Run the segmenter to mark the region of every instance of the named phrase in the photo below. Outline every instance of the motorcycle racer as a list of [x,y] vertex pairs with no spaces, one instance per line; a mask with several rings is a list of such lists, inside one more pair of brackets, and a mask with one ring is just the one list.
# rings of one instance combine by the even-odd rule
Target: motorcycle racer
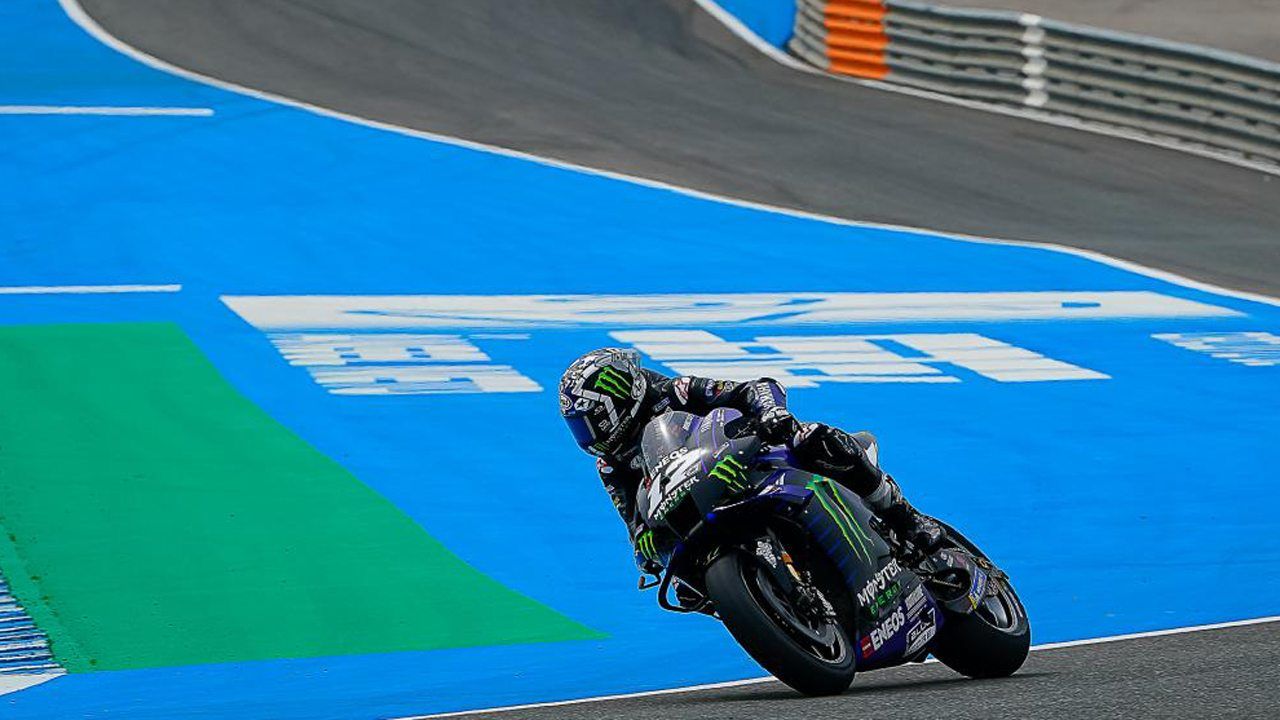
[[655,574],[661,567],[662,543],[637,515],[636,494],[642,480],[639,442],[642,429],[653,418],[665,412],[682,411],[703,415],[718,407],[733,408],[754,421],[763,440],[772,444],[786,444],[802,469],[833,479],[862,497],[875,514],[902,537],[927,550],[937,546],[945,536],[942,527],[907,503],[897,482],[879,468],[876,439],[868,432],[852,433],[821,423],[799,423],[787,409],[785,389],[771,378],[740,382],[685,376],[673,378],[640,366],[640,355],[635,349],[603,348],[584,354],[573,362],[563,374],[559,386],[560,411],[579,447],[597,457],[597,470],[605,488],[628,529],[641,570]]

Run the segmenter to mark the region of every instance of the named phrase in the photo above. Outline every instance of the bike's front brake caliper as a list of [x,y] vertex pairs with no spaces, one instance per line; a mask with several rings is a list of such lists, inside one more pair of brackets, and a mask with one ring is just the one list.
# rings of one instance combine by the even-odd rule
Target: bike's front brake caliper
[[787,598],[801,610],[817,618],[833,620],[836,616],[835,608],[818,589],[807,573],[797,568],[792,557],[774,537],[758,539],[754,551],[755,555],[769,571]]

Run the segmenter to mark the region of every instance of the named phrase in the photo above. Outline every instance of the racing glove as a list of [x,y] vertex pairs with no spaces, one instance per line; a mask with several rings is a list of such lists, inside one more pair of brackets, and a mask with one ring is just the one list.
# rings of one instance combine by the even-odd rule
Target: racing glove
[[773,407],[763,412],[758,419],[759,435],[767,443],[777,445],[785,444],[789,445],[800,427],[799,423],[789,411],[781,407]]

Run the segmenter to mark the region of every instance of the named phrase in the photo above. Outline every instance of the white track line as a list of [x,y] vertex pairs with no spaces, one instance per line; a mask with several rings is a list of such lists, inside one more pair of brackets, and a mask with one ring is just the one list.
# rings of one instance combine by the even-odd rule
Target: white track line
[[92,285],[70,286],[0,286],[0,295],[37,295],[60,294],[100,294],[123,293],[167,293],[180,291],[183,286],[176,284],[168,285]]
[[20,674],[0,674],[0,696],[20,691],[63,676],[65,672],[54,672],[52,673]]
[[1280,616],[1266,616],[1262,617],[1194,626],[1151,631],[1053,643],[1038,645],[1032,648],[1041,651],[1138,639],[1161,637],[1188,633],[1223,629],[1269,623],[1280,622]]
[[441,134],[417,130],[336,111],[289,98],[245,87],[178,67],[126,44],[108,33],[80,6],[78,0],[58,0],[67,16],[86,32],[107,46],[146,65],[179,77],[258,99],[304,110],[315,114],[403,135],[493,154],[520,159],[555,168],[579,172],[729,205],[849,227],[868,228],[927,234],[942,238],[984,244],[1039,248],[1084,258],[1141,275],[1189,288],[1280,307],[1280,297],[1227,288],[1096,252],[1052,243],[999,239],[917,227],[857,221],[734,198],[613,171],[585,166],[516,150]]
[[1048,124],[1054,126],[1134,141],[1260,171],[1268,174],[1280,176],[1280,166],[1270,163],[1256,161],[1189,142],[1155,136],[1141,131],[1039,110],[1013,107],[968,99],[894,83],[830,73],[792,56],[764,40],[735,16],[722,8],[715,0],[692,0],[734,34],[760,52],[790,69],[839,81],[981,111]]
[[164,116],[207,117],[215,115],[214,109],[209,108],[157,107],[91,106],[52,106],[30,105],[0,105],[0,115],[47,115],[70,116]]
[[[484,713],[498,713],[621,700],[753,685],[777,681],[771,676],[650,691],[610,695],[569,700],[506,706],[474,710],[402,717],[391,720],[431,720],[439,718],[462,717]],[[1280,615],[1194,626],[1037,645],[1032,647],[1033,652],[1166,636],[1268,623],[1280,621]],[[936,662],[935,658],[930,658],[929,663]]]
[[740,680],[650,691],[593,697],[570,700],[496,707],[492,708],[395,718],[390,720],[428,720],[439,718],[462,717],[484,713],[496,713],[603,702],[638,698],[744,686],[766,683],[775,681],[774,677],[761,677]]
[[1099,252],[1050,243],[999,239],[924,228],[858,221],[734,198],[613,171],[590,167],[455,137],[408,128],[327,109],[290,98],[252,89],[175,66],[126,44],[108,33],[86,13],[76,0],[58,0],[67,16],[86,32],[107,46],[148,66],[182,78],[262,100],[301,109],[312,113],[390,132],[478,151],[525,160],[546,166],[588,174],[730,205],[843,226],[930,234],[945,239],[987,244],[1039,248],[1080,257],[1135,273],[1185,287],[1280,307],[1280,298],[1252,292],[1231,289],[1109,256]]

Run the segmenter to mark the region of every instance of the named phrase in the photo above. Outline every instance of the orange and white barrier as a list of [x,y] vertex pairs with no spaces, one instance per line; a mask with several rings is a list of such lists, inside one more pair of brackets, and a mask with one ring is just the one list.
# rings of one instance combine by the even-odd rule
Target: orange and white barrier
[[1280,166],[1280,64],[1229,52],[1064,23],[1025,13],[950,8],[902,0],[798,0],[790,52],[831,73],[906,85],[948,95],[1127,128]]

